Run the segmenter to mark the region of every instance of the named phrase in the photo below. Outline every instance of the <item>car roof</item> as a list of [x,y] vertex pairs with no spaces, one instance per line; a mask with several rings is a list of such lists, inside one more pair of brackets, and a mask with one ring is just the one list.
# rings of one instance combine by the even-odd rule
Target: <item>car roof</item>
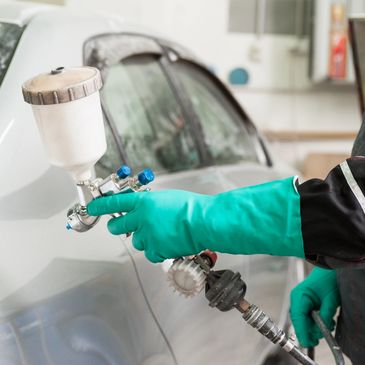
[[88,10],[79,11],[71,10],[63,6],[53,5],[47,5],[17,1],[3,4],[0,4],[0,22],[4,22],[16,24],[20,26],[25,26],[31,24],[35,19],[38,22],[46,22],[50,19],[54,22],[64,25],[67,23],[74,24],[78,22],[84,27],[89,27],[91,22],[95,22],[100,25],[103,24],[102,28],[107,32],[133,32],[158,38],[165,38],[161,34],[145,27],[132,24],[126,22],[123,17],[105,12],[88,11]]
[[11,2],[0,5],[0,21],[10,23],[17,24],[23,26],[27,24],[34,16],[40,13],[52,9],[56,9],[60,7],[52,5],[45,5],[32,3],[20,2]]
[[[19,2],[11,3],[0,4],[0,21],[16,24],[23,26],[32,24],[36,20],[40,22],[50,19],[55,22],[65,25],[67,23],[75,23],[79,22],[84,26],[88,27],[88,24],[83,24],[89,21],[97,22],[99,25],[103,23],[106,31],[118,31],[130,30],[131,27],[136,28],[142,31],[143,27],[134,27],[126,23],[121,16],[117,16],[112,14],[90,11],[86,10],[80,11],[71,10],[63,6],[51,5],[46,5],[33,3]],[[126,29],[122,29],[124,25]]]
[[131,24],[126,22],[123,17],[114,15],[109,13],[104,13],[88,11],[79,12],[70,10],[62,6],[52,5],[47,5],[23,2],[19,1],[14,3],[6,3],[0,5],[0,22],[12,23],[21,26],[27,26],[36,23],[38,27],[41,23],[45,26],[51,22],[54,25],[59,23],[61,29],[68,25],[82,24],[83,29],[83,33],[87,33],[89,37],[95,36],[105,33],[133,33],[158,39],[162,44],[171,49],[181,56],[201,63],[199,59],[190,50],[161,34],[145,27]]

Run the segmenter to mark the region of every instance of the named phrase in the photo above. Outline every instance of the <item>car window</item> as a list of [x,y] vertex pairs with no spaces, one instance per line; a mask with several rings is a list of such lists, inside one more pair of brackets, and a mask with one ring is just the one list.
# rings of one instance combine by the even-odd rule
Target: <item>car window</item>
[[0,86],[8,68],[13,54],[15,50],[22,33],[22,28],[15,24],[5,23],[0,23]]
[[110,67],[102,91],[103,104],[114,123],[129,162],[136,170],[147,166],[158,172],[170,172],[194,168],[200,164],[197,150],[194,143],[190,129],[183,116],[180,106],[173,93],[156,56],[144,55],[129,58],[120,63]]
[[243,160],[248,161],[257,161],[258,157],[252,139],[247,130],[242,117],[221,89],[208,74],[203,71],[197,66],[188,62],[180,62],[175,63],[174,68],[182,83],[187,94],[190,99],[196,114],[199,118],[203,128],[205,142],[209,150],[215,164],[223,164],[239,162]]

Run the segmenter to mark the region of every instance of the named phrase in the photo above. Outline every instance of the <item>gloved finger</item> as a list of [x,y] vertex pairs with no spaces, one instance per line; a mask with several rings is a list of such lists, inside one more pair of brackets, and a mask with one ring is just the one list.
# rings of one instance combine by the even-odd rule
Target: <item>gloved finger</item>
[[291,315],[292,324],[293,324],[297,338],[302,347],[313,347],[318,344],[318,340],[313,336],[314,322],[311,318],[303,314],[295,316]]
[[132,241],[132,243],[135,249],[141,251],[145,250],[144,249],[144,244],[142,238],[140,236],[140,232],[136,232],[133,236]]
[[108,229],[111,233],[115,235],[119,235],[127,233],[131,233],[137,230],[138,226],[138,224],[137,215],[133,212],[129,213],[126,214],[126,215],[115,218],[110,219],[108,222]]
[[327,296],[323,299],[320,310],[320,315],[323,321],[329,330],[332,331],[334,330],[335,323],[334,319],[333,319],[336,313],[338,307],[338,303],[334,297],[332,296]]
[[158,263],[164,261],[164,258],[159,255],[155,252],[150,250],[145,250],[145,256],[150,262],[154,263]]
[[310,297],[304,294],[301,285],[293,289],[291,293],[291,299],[290,314],[291,318],[299,343],[304,347],[309,347],[316,346],[318,343],[317,339],[313,336],[313,332],[315,324],[311,316],[311,312],[314,307],[314,304]]
[[92,216],[98,216],[106,214],[110,214],[120,212],[129,212],[134,209],[137,203],[141,197],[140,194],[132,193],[128,193],[124,194],[117,194],[110,196],[106,197],[102,197],[95,199],[88,204],[87,209],[88,214]]

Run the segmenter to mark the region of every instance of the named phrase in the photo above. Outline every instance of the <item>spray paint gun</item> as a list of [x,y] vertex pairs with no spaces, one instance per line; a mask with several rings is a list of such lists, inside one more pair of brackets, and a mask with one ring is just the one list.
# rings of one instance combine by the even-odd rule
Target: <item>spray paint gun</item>
[[[205,251],[196,256],[175,259],[168,272],[168,279],[170,284],[176,292],[188,298],[194,297],[198,294],[205,288],[205,295],[209,302],[209,305],[225,312],[235,308],[242,314],[242,318],[252,327],[273,343],[278,345],[294,358],[302,364],[307,365],[318,365],[310,356],[303,353],[292,338],[288,338],[284,331],[278,327],[272,319],[257,306],[248,302],[245,298],[247,286],[241,277],[240,273],[229,270],[212,270],[217,260],[217,255],[210,251]],[[336,365],[344,365],[344,359],[339,347],[317,312],[313,312],[312,315],[314,320],[318,325],[324,335],[327,342],[334,356]]]
[[[120,193],[134,192],[138,192],[147,190],[146,185],[154,180],[154,176],[153,171],[149,169],[145,169],[136,175],[131,177],[131,168],[127,165],[123,165],[114,173],[113,173],[104,179],[97,178],[93,180],[81,181],[77,182],[77,187],[80,191],[79,196],[83,199],[67,211],[67,223],[66,228],[69,230],[73,230],[79,232],[84,232],[90,229],[99,221],[100,217],[90,216],[87,213],[86,205],[93,199],[102,196],[107,196]],[[114,217],[120,216],[120,214],[113,214]]]
[[25,82],[22,88],[24,99],[27,103],[31,104],[41,137],[50,161],[54,165],[66,169],[71,175],[76,184],[79,202],[69,209],[67,215],[67,228],[79,232],[84,232],[90,229],[99,221],[99,217],[88,216],[86,207],[89,202],[97,197],[120,193],[141,191],[146,190],[146,185],[154,180],[154,175],[151,169],[146,169],[131,177],[131,169],[124,165],[105,179],[97,178],[92,178],[92,170],[94,165],[104,154],[107,149],[99,91],[102,86],[100,73],[96,68],[88,67],[68,68],[60,67],[48,73],[41,74]]

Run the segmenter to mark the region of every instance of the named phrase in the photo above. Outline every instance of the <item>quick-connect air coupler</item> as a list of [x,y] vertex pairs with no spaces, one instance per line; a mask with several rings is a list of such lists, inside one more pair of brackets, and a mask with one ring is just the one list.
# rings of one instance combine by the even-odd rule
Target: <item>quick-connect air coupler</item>
[[242,279],[240,273],[235,273],[229,270],[213,271],[209,272],[206,281],[206,290],[205,294],[210,306],[215,307],[224,312],[232,309],[236,309],[241,313],[244,320],[252,327],[273,343],[280,346],[294,358],[304,365],[318,365],[300,350],[292,340],[288,338],[283,330],[279,328],[273,320],[257,306],[248,302],[245,299],[246,289],[246,284]]
[[246,284],[242,279],[240,273],[229,270],[225,270],[215,271],[211,270],[208,275],[206,280],[205,295],[208,300],[211,307],[215,307],[221,311],[225,312],[237,307],[244,298],[246,293],[247,288]]

